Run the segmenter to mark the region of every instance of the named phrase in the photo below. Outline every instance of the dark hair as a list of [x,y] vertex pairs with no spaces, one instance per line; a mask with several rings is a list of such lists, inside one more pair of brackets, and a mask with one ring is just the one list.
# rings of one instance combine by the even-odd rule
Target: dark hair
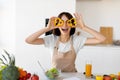
[[[62,18],[63,14],[64,15],[69,19],[73,18],[73,17],[70,13],[66,12],[63,12],[59,14],[58,17],[61,18]],[[53,34],[59,36],[61,35],[60,30],[58,28],[53,30]],[[70,32],[70,36],[74,34],[75,32],[75,28],[71,28]]]

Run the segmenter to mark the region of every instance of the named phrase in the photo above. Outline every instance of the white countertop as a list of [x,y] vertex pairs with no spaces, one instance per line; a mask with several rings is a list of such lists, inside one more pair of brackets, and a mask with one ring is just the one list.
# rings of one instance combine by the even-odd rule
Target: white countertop
[[[68,78],[78,78],[76,80],[80,79],[79,80],[95,80],[95,78],[86,78],[85,75],[81,73],[61,73],[60,76],[56,80],[64,80],[64,79],[68,79],[69,80]],[[71,80],[71,79],[70,80]]]

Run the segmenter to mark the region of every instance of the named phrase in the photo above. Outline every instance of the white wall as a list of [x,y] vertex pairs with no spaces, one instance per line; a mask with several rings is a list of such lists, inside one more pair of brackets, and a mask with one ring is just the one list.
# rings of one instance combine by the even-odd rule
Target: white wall
[[[114,35],[113,39],[117,40],[118,38],[120,41],[120,15],[119,17],[120,11],[120,0],[76,0],[76,11],[82,14],[83,16],[83,18],[86,24],[92,28],[97,30],[98,32],[101,25],[102,26],[113,26],[114,30]],[[108,74],[112,73],[117,74],[120,70],[120,63],[119,65],[120,57],[120,46],[116,47],[115,46],[111,46],[111,48],[109,45],[105,47],[103,46],[92,47],[92,46],[87,47],[87,46],[82,50],[81,51],[78,56],[77,62],[78,66],[83,66],[79,68],[80,71],[84,71],[84,64],[86,59],[91,59],[93,62],[93,73],[104,73]]]
[[14,53],[15,53],[15,1],[13,0],[0,0],[0,46],[3,50],[3,48],[8,50],[9,52]]
[[120,15],[119,17],[120,11],[120,7],[119,9],[120,5],[118,4],[120,4],[120,0],[81,0],[83,1],[79,0],[75,0],[77,1],[76,6],[76,11],[82,14],[84,18],[85,23],[91,27],[92,27],[99,31],[99,27],[102,26],[112,26],[114,29],[114,34],[113,32],[114,36],[115,41],[116,39],[120,39],[120,25],[119,20],[120,22]]
[[16,49],[17,55],[16,53],[17,61],[17,65],[23,67],[29,71],[34,72],[40,73],[41,72],[37,62],[39,60],[44,66],[44,67],[48,68],[52,67],[50,65],[50,58],[51,58],[49,50],[44,47],[45,46],[37,45],[32,45],[25,43],[25,40],[28,36],[29,35],[38,30],[44,27],[45,27],[45,18],[48,18],[52,16],[57,16],[60,12],[65,11],[67,11],[71,13],[75,12],[75,0],[43,0],[16,0],[16,32]]

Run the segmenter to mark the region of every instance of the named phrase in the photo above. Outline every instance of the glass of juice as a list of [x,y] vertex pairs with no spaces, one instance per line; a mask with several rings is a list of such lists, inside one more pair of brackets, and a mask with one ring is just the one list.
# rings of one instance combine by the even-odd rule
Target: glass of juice
[[96,78],[96,80],[103,80],[103,76],[101,75],[97,75]]
[[90,61],[86,61],[85,68],[85,76],[88,78],[90,78],[92,74],[92,62]]

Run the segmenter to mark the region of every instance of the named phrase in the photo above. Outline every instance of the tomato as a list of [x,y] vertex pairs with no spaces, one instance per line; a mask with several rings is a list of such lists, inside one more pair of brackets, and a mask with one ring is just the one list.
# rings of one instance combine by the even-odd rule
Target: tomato
[[27,73],[26,77],[28,80],[31,76],[31,73]]
[[25,77],[23,77],[23,80],[27,80],[27,78]]
[[120,80],[120,74],[118,77],[118,80]]
[[112,80],[111,76],[107,75],[106,77],[105,75],[103,80]]
[[33,74],[33,77],[32,75],[31,80],[39,80],[39,76],[37,74]]

